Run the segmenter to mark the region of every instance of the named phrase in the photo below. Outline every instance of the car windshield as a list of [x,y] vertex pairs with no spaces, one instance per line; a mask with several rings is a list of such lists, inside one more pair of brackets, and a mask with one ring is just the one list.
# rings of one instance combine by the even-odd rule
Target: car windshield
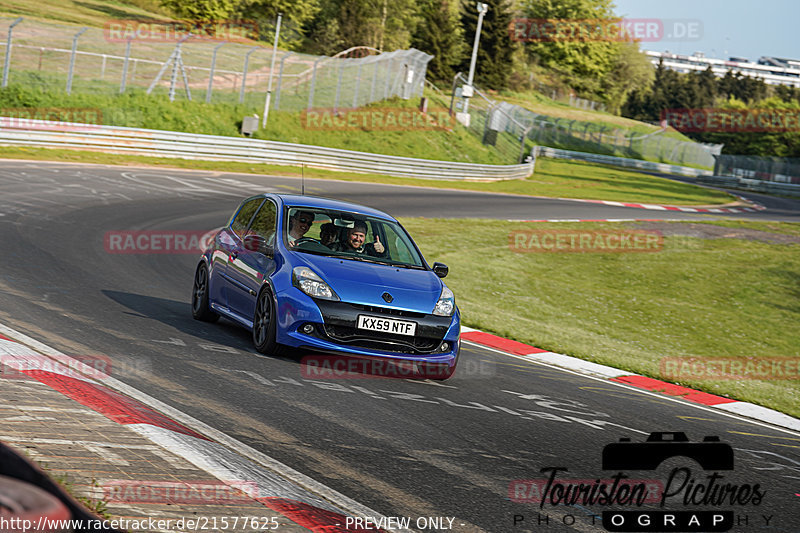
[[406,231],[396,222],[367,216],[351,212],[307,207],[292,207],[286,209],[286,220],[284,232],[284,242],[289,249],[300,252],[337,257],[344,259],[373,262],[390,265],[424,269],[424,262]]

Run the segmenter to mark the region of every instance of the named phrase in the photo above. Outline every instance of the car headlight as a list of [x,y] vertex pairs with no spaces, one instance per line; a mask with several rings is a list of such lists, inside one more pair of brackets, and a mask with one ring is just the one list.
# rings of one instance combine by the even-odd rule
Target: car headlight
[[448,287],[444,286],[439,299],[436,304],[432,314],[442,316],[450,316],[453,314],[455,307],[454,294]]
[[310,297],[328,300],[339,301],[340,299],[330,286],[321,279],[314,271],[307,267],[300,266],[293,269],[293,285],[298,288]]

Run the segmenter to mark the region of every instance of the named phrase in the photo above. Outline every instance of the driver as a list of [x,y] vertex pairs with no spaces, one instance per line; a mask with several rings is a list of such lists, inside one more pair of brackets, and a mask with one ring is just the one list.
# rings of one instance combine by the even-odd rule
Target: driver
[[302,238],[309,230],[314,220],[315,216],[312,212],[306,211],[297,211],[289,218],[288,241],[289,247],[294,247],[297,241]]
[[371,256],[382,257],[385,250],[384,246],[380,241],[376,234],[373,243],[364,243],[367,231],[366,223],[362,221],[356,221],[353,227],[348,229],[347,235],[344,242],[338,242],[332,243],[331,248],[336,251],[348,252],[361,254],[365,253]]

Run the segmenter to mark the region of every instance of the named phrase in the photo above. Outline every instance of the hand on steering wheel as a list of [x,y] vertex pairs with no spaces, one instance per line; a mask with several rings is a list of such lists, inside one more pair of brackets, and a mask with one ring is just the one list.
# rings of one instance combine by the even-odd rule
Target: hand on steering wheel
[[309,242],[319,242],[318,240],[310,237],[303,237],[294,241],[290,245],[295,247],[302,244]]

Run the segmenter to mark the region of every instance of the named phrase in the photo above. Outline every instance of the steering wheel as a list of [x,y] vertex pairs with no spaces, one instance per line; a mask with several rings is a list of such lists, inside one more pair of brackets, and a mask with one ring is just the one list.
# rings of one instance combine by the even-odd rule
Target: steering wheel
[[310,242],[319,242],[318,240],[310,237],[303,237],[294,241],[294,246],[296,247],[302,244],[304,244]]

